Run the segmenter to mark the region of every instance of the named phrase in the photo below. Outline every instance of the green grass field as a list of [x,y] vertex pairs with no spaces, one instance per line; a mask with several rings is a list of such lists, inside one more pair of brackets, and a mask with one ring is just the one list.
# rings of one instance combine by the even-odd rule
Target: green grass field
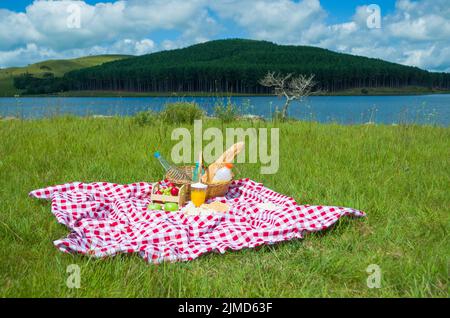
[[[259,165],[241,164],[239,176],[252,178],[279,192],[292,196],[300,203],[349,206],[367,212],[365,219],[343,219],[327,232],[308,235],[305,239],[249,250],[205,255],[192,262],[155,265],[145,263],[139,256],[127,255],[102,260],[60,253],[51,242],[68,234],[68,229],[57,223],[51,212],[49,203],[28,198],[28,192],[41,187],[73,181],[108,181],[122,183],[160,180],[163,172],[150,154],[155,149],[168,154],[174,142],[169,139],[174,126],[162,125],[140,127],[131,118],[115,118],[103,119],[66,117],[24,121],[18,120],[0,121],[0,297],[329,297],[448,297],[448,220],[450,201],[450,129],[430,126],[394,126],[372,125],[345,126],[299,122],[276,124],[280,129],[280,171],[275,175],[259,175]],[[366,268],[371,264],[378,264],[382,271],[381,289],[369,289],[366,284],[367,277]],[[77,263],[81,268],[81,289],[68,289],[66,267]],[[273,127],[271,123],[257,123],[241,122],[233,126]],[[210,120],[208,125],[218,124]]]
[[0,97],[13,96],[22,92],[14,87],[13,78],[22,74],[28,73],[33,75],[39,77],[46,73],[52,73],[56,77],[61,77],[67,72],[93,66],[125,58],[129,56],[121,55],[100,55],[96,56],[90,56],[79,58],[63,60],[50,60],[29,65],[25,67],[19,67],[0,69]]

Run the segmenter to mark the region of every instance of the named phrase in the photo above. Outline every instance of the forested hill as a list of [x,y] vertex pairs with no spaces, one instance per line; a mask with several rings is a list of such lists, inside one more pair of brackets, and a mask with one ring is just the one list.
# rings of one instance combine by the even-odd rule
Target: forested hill
[[181,49],[155,53],[108,63],[67,73],[61,81],[47,86],[47,90],[86,90],[152,92],[222,92],[245,93],[269,93],[267,89],[257,83],[269,70],[284,73],[292,73],[315,74],[320,88],[331,92],[345,89],[363,87],[385,87],[396,88],[408,86],[419,86],[446,89],[450,88],[450,73],[431,73],[415,67],[406,66],[375,59],[339,53],[315,47],[278,45],[269,42],[237,39],[235,40],[217,40]]
[[61,77],[68,72],[80,69],[94,66],[121,59],[132,57],[127,55],[93,55],[84,57],[72,59],[54,60],[48,60],[22,67],[16,67],[0,69],[0,97],[4,97],[18,95],[22,93],[21,90],[14,86],[14,78],[17,77],[28,78],[27,84],[32,87],[31,80],[36,77],[39,84],[45,83],[44,77],[50,80],[51,77]]

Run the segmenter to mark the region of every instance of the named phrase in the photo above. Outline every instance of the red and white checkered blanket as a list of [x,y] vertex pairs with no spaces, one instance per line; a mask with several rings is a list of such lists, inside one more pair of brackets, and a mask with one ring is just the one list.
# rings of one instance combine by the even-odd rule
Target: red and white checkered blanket
[[52,200],[52,212],[59,222],[69,227],[72,231],[66,238],[53,242],[63,252],[76,252],[97,257],[104,257],[122,253],[137,253],[149,262],[159,263],[165,261],[183,261],[192,260],[205,253],[212,252],[224,253],[227,249],[239,250],[303,237],[304,232],[325,230],[333,224],[343,215],[364,216],[363,212],[348,208],[325,206],[299,205],[291,198],[275,192],[249,179],[234,181],[226,197],[214,199],[231,205],[230,213],[212,215],[190,216],[180,213],[157,211],[149,211],[147,207],[151,190],[151,183],[139,183],[124,185],[105,183],[72,183],[36,190],[30,193],[31,197]]

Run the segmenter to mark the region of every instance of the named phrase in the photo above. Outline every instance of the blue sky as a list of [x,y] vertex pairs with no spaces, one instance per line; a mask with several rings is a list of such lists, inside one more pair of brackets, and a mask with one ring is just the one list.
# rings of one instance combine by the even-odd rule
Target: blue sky
[[[450,12],[448,0],[368,0],[194,0],[111,0],[107,1],[85,0],[74,1],[66,0],[0,0],[0,67],[19,66],[51,58],[69,58],[83,55],[120,53],[137,55],[181,47],[214,39],[239,37],[266,40],[282,44],[314,45],[341,52],[379,58],[403,64],[412,65],[435,71],[450,71]],[[374,27],[373,23],[377,13],[367,7],[375,3],[381,11],[380,24]]]
[[[343,22],[349,19],[354,13],[357,6],[367,5],[368,4],[375,3],[382,7],[384,11],[388,13],[393,11],[395,7],[395,0],[381,0],[377,1],[357,0],[322,0],[320,2],[325,9],[330,13],[330,22],[336,23],[339,22]],[[24,12],[26,7],[32,3],[33,3],[33,0],[3,0],[0,4],[0,8],[3,8],[18,12]],[[101,1],[93,0],[86,0],[85,2],[89,4],[94,5],[101,2],[115,2],[115,0],[105,0]]]
[[[1,9],[2,8],[7,9],[18,12],[24,12],[26,7],[31,4],[32,4],[34,0],[2,0],[0,4]],[[89,4],[94,5],[101,2],[109,2],[111,3],[115,1],[113,0],[106,0],[102,1],[90,0],[83,1]]]

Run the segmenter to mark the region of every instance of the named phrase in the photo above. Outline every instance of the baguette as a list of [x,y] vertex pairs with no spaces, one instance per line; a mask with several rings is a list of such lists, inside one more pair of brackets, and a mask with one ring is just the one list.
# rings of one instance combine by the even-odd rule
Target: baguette
[[237,143],[232,146],[219,157],[214,163],[215,164],[232,163],[232,162],[237,155],[242,151],[245,145],[244,142],[241,142]]

